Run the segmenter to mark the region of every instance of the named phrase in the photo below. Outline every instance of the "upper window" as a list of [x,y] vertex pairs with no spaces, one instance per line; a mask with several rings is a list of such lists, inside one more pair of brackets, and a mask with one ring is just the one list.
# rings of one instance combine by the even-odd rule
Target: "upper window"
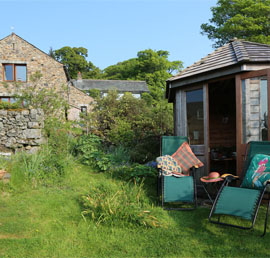
[[7,81],[15,81],[26,82],[27,78],[26,67],[26,65],[18,64],[4,64],[4,80]]

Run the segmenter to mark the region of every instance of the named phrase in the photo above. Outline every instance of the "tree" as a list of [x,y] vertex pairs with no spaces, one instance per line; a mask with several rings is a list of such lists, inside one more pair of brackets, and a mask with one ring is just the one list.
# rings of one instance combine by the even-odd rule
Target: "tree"
[[149,87],[150,93],[154,100],[158,101],[164,97],[165,88],[166,84],[166,80],[171,77],[174,72],[178,72],[182,67],[182,61],[168,61],[169,52],[161,50],[156,51],[149,49],[143,51],[139,51],[136,58],[132,58],[128,60],[124,61],[108,67],[104,71],[104,77],[107,79],[132,80],[142,80],[146,81]]
[[270,0],[218,0],[217,6],[211,8],[212,13],[213,17],[209,21],[211,23],[205,23],[201,25],[202,33],[207,35],[210,40],[215,40],[214,47],[218,47],[223,45],[231,39],[235,38],[243,39],[260,43],[270,44]]
[[66,67],[71,77],[71,78],[76,79],[77,77],[78,72],[81,72],[82,78],[86,79],[91,78],[99,78],[102,74],[100,69],[94,65],[90,60],[89,63],[86,59],[88,56],[88,51],[86,48],[80,47],[74,47],[72,48],[68,46],[67,46],[49,53],[51,54],[50,55],[55,57],[56,60],[64,64]]

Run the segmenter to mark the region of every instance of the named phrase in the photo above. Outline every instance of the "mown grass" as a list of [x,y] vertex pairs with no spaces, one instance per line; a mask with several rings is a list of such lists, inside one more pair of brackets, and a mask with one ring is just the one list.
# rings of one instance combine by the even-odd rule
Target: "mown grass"
[[1,194],[0,203],[0,257],[159,257],[270,257],[269,248],[270,233],[263,238],[259,237],[263,230],[265,207],[260,210],[258,219],[254,230],[248,231],[217,226],[209,223],[207,219],[209,212],[209,208],[201,208],[191,212],[165,211],[154,205],[153,209],[158,215],[162,226],[155,228],[149,228],[141,226],[126,226],[121,224],[112,226],[105,224],[99,224],[90,218],[82,216],[82,207],[79,201],[81,196],[89,192],[89,190],[102,182],[109,184],[121,184],[121,182],[111,178],[108,174],[94,173],[87,167],[79,165],[69,171],[62,181],[47,186],[28,184],[22,181],[23,186],[18,187],[18,178],[8,185],[1,184],[0,189]]

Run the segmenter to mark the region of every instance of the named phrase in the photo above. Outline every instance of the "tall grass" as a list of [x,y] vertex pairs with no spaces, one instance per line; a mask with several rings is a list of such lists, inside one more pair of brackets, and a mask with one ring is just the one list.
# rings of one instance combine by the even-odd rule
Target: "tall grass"
[[103,224],[111,226],[132,226],[155,227],[165,226],[167,224],[162,219],[155,209],[154,210],[145,193],[143,188],[143,184],[138,184],[130,182],[122,182],[110,180],[95,185],[90,188],[87,194],[81,196],[80,201],[83,209],[82,214],[84,217],[88,217],[98,225]]

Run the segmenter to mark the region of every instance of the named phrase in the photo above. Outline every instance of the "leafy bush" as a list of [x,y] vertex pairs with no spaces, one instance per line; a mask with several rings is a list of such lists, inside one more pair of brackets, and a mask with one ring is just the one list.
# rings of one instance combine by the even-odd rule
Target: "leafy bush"
[[108,170],[111,166],[111,160],[110,155],[106,155],[103,150],[101,138],[95,135],[91,134],[89,135],[84,135],[79,138],[77,143],[75,147],[76,151],[75,151],[77,155],[78,155],[80,160],[83,164],[91,166],[96,169],[100,171],[104,171]]
[[107,151],[109,154],[113,164],[119,165],[126,165],[130,163],[131,162],[130,151],[128,148],[121,146],[110,146]]
[[156,178],[157,174],[157,170],[153,168],[148,166],[135,163],[131,165],[125,165],[117,167],[112,170],[112,175],[118,178],[123,179],[127,181],[130,180],[134,181],[138,183],[143,181],[146,177],[155,178]]
[[110,91],[106,97],[97,99],[94,111],[85,116],[83,122],[91,125],[90,132],[99,136],[100,136],[107,145],[121,146],[131,151],[132,160],[140,163],[144,163],[153,159],[158,155],[159,147],[159,136],[165,134],[171,134],[173,125],[172,106],[162,101],[153,106],[149,104],[143,99],[134,98],[130,93],[126,93],[123,97],[118,98],[118,93],[115,91]]
[[22,107],[21,103],[17,102],[13,103],[4,102],[0,102],[0,109],[6,109],[4,110],[13,109],[18,109]]
[[80,201],[82,206],[82,214],[85,218],[88,217],[97,223],[97,225],[103,224],[111,226],[132,226],[155,227],[160,227],[161,224],[153,212],[151,205],[144,193],[142,184],[138,185],[129,183],[115,183],[111,181],[108,181],[91,188],[88,193],[80,197]]

